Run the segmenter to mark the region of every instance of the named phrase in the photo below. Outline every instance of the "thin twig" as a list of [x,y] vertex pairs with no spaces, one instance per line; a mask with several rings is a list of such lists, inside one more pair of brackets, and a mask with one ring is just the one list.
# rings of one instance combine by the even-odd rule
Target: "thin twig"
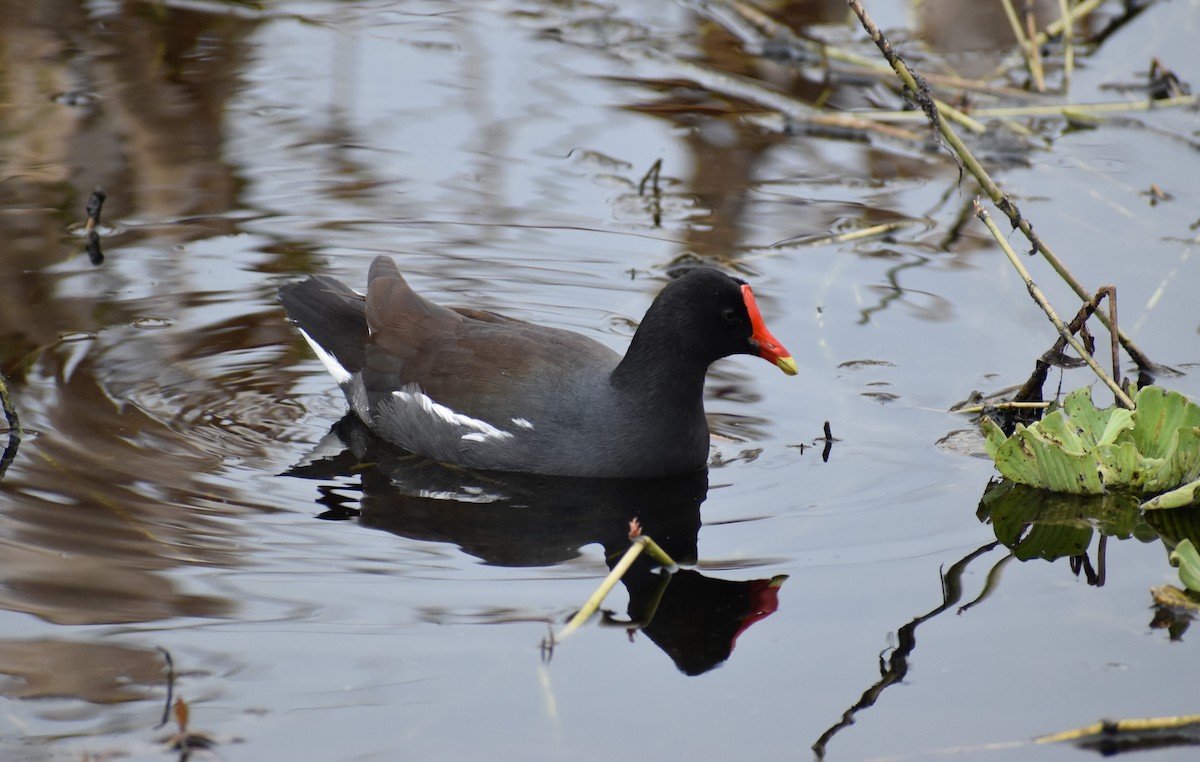
[[640,48],[625,51],[624,55],[632,60],[638,58],[665,66],[678,76],[688,78],[707,90],[738,98],[780,113],[793,124],[837,130],[852,130],[864,134],[873,134],[910,143],[920,143],[921,136],[908,130],[900,129],[849,113],[831,114],[823,113],[790,95],[756,80],[692,63],[658,50]]
[[167,691],[161,722],[154,728],[157,729],[163,727],[168,723],[173,703],[174,687],[176,676],[172,654],[165,648],[158,645],[157,650],[163,655],[167,671],[166,681]]
[[896,220],[842,233],[808,238],[800,237],[790,238],[775,242],[767,246],[764,251],[755,256],[751,254],[750,259],[765,257],[774,250],[789,248],[814,247],[851,242],[881,236],[908,227],[920,224],[917,220]]
[[[1029,378],[1013,398],[1013,402],[1032,402],[1041,400],[1043,387],[1051,365],[1056,363],[1055,358],[1062,353],[1067,344],[1063,337],[1059,336],[1052,347],[1044,353],[1035,363],[1035,367]],[[1067,330],[1071,335],[1082,334],[1092,341],[1087,333],[1086,322],[1095,312],[1101,299],[1106,295],[1110,296],[1110,309],[1109,318],[1112,325],[1117,325],[1115,303],[1116,287],[1109,285],[1101,288],[1093,297],[1083,304],[1067,326]],[[1113,369],[1113,378],[1120,383],[1119,352],[1115,333],[1109,330]],[[1088,349],[1095,349],[1090,343]]]
[[1082,20],[1102,5],[1107,0],[1082,0],[1073,10],[1069,19],[1063,18],[1049,24],[1045,30],[1034,37],[1031,41],[1038,46],[1044,44],[1052,37],[1059,34],[1068,34],[1068,22],[1073,23]]
[[1031,41],[1037,36],[1036,21],[1032,0],[1025,0],[1025,8],[1026,38],[1029,51],[1029,59],[1036,92],[1046,92],[1045,73],[1040,51],[1040,45]]
[[[1102,292],[1107,295],[1109,302],[1109,320],[1111,325],[1118,327],[1116,285],[1107,285],[1098,291],[1097,298]],[[1110,331],[1110,348],[1113,371],[1113,377],[1119,384],[1121,381],[1119,350],[1119,344],[1115,332]]]
[[1015,117],[1060,115],[1065,117],[1102,115],[1106,114],[1139,112],[1179,106],[1195,106],[1199,100],[1194,94],[1164,99],[1145,99],[1132,101],[1083,104],[1069,104],[1020,107],[1002,107],[979,109],[972,113],[982,118],[991,117]]
[[659,185],[662,163],[662,159],[660,156],[651,166],[639,183],[639,195],[645,195],[647,183],[649,184],[653,193],[662,193]]
[[[994,182],[951,127],[937,116],[936,106],[929,99],[922,100],[917,96],[928,118],[965,168],[975,177],[989,197],[1008,218],[1014,228],[1019,228],[1033,246],[1077,295],[1082,300],[1089,300],[1091,295],[1033,230],[1031,224],[1020,212],[1017,206]],[[916,95],[922,89],[914,75],[892,49],[890,44],[858,0],[848,0],[849,5],[906,87]],[[1108,324],[1108,318],[1101,313],[1097,316],[1106,327],[1117,332],[1121,344],[1143,371],[1155,366],[1124,332]]]
[[598,610],[600,605],[607,595],[646,547],[645,543],[632,543],[629,548],[592,595],[557,635],[552,638],[553,643],[560,642],[575,631]]
[[[1097,117],[1107,114],[1140,112],[1180,106],[1195,106],[1200,100],[1196,95],[1186,95],[1164,99],[1146,99],[1131,101],[1078,104],[1059,104],[980,108],[972,110],[972,116],[979,119],[1060,116],[1066,118],[1082,118]],[[911,111],[872,111],[868,112],[856,112],[856,116],[888,122],[902,122],[917,121],[926,117],[923,113]]]
[[1064,95],[1069,96],[1071,83],[1073,78],[1074,58],[1073,35],[1074,31],[1072,10],[1069,5],[1069,0],[1059,0],[1060,20],[1062,25],[1063,61],[1063,76],[1062,91]]
[[1049,402],[1041,401],[1043,402],[1004,402],[993,405],[978,405],[959,408],[955,408],[950,412],[966,414],[977,414],[993,409],[999,410],[1016,409],[1043,409],[1049,406]]
[[[690,4],[748,45],[762,48],[769,46],[775,50],[775,58],[781,57],[778,51],[782,50],[784,59],[800,63],[819,61],[828,70],[830,61],[842,65],[834,74],[849,77],[891,78],[893,74],[889,66],[825,42],[818,42],[799,37],[788,27],[776,21],[755,7],[739,0],[692,0]],[[1030,99],[1038,96],[1025,90],[985,81],[946,74],[929,74],[925,77],[931,84],[957,91],[964,90],[993,95],[1010,99]]]
[[643,544],[647,553],[662,565],[667,572],[674,573],[678,567],[671,557],[653,540],[648,536],[644,536],[635,537],[633,542]]
[[1017,46],[1021,52],[1031,76],[1034,81],[1035,89],[1039,92],[1044,92],[1044,78],[1039,59],[1036,54],[1037,48],[1030,43],[1030,39],[1021,23],[1011,0],[1002,0],[1002,6],[1016,41]]
[[1043,310],[1062,337],[1088,365],[1113,393],[1117,403],[1128,409],[1134,409],[1135,405],[1120,387],[1118,382],[1105,373],[1093,356],[1071,332],[1058,316],[1041,290],[1036,284],[1016,253],[1007,242],[1003,234],[977,200],[974,205],[975,214],[989,230],[1024,282],[1031,296]]
[[1190,729],[1194,731],[1200,727],[1200,715],[1186,715],[1182,716],[1115,720],[1105,720],[1092,725],[1034,739],[1034,743],[1041,744],[1068,741],[1081,741],[1095,736],[1114,740],[1121,734],[1159,732],[1170,730]]
[[1011,0],[1001,0],[1001,5],[1017,44],[1024,56],[1027,51],[1027,41],[1017,15],[1016,10]]
[[558,635],[550,637],[550,643],[557,643],[578,629],[599,607],[609,592],[628,570],[643,550],[660,563],[670,575],[678,568],[673,559],[655,542],[648,536],[643,534],[638,519],[630,521],[629,534],[631,545],[581,609],[577,612]]

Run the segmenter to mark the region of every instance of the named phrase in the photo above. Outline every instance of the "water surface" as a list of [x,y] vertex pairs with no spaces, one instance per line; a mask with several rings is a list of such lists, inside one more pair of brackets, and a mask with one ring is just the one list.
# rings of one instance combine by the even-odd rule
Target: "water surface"
[[[26,432],[0,483],[0,743],[5,759],[164,758],[165,648],[194,728],[214,735],[218,759],[416,759],[803,758],[819,743],[830,759],[923,759],[948,750],[979,759],[1077,759],[1073,746],[1029,746],[1028,739],[1101,719],[1193,713],[1186,676],[1195,638],[1150,629],[1150,587],[1174,581],[1164,541],[1144,522],[1103,544],[1085,529],[1088,564],[1106,570],[1102,586],[1066,561],[1019,560],[976,513],[993,465],[939,440],[971,423],[945,411],[970,393],[1020,384],[1055,335],[985,232],[963,215],[976,193],[944,152],[920,142],[847,140],[772,130],[761,105],[698,84],[696,66],[759,82],[810,101],[824,88],[821,72],[764,60],[707,17],[680,4],[315,2],[222,3],[5,3],[4,241],[0,264],[0,361]],[[751,281],[769,326],[802,364],[794,379],[751,357],[721,361],[710,373],[708,408],[717,438],[706,477],[652,485],[594,485],[494,477],[463,483],[436,466],[356,448],[338,391],[275,304],[277,285],[319,271],[361,287],[371,258],[388,253],[423,294],[578,331],[623,351],[639,317],[680,259],[723,265]],[[1194,110],[1158,110],[1093,126],[1038,119],[1022,149],[991,154],[997,177],[1085,284],[1117,283],[1122,324],[1153,359],[1189,372],[1197,361]],[[1141,82],[1153,55],[1183,75],[1197,69],[1193,4],[1159,2],[1085,51],[1069,99],[1080,102],[1138,97],[1108,86]],[[594,590],[634,513],[691,566],[670,584],[650,626],[630,636],[622,625],[662,592],[645,567],[605,603],[616,626],[590,625],[544,657],[539,644]],[[940,32],[969,22],[887,1],[867,6],[897,40],[938,61]],[[874,56],[840,2],[804,2],[777,16],[797,30]],[[79,225],[92,188],[104,186],[103,265],[90,264]],[[1001,63],[1007,43],[998,32],[967,53],[946,48],[947,62]],[[843,85],[832,94],[842,109],[891,101],[881,86]],[[1035,276],[1065,313],[1077,304],[1036,259]],[[892,233],[836,243],[829,236],[887,222]],[[1189,750],[1171,746],[1144,757],[1189,759]],[[826,461],[819,439],[828,420],[836,440]],[[1163,380],[1195,396],[1192,374]],[[1083,371],[1067,372],[1064,389],[1091,382]],[[657,192],[638,189],[658,161]],[[1151,204],[1152,183],[1173,199]]]

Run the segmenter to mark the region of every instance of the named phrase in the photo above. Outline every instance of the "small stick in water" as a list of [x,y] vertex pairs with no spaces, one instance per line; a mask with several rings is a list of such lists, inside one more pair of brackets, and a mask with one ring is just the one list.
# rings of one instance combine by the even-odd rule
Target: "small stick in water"
[[87,241],[85,249],[93,265],[99,265],[103,263],[104,257],[101,246],[99,233],[96,229],[100,222],[103,205],[106,199],[106,194],[102,188],[97,187],[90,196],[86,207],[87,217],[85,230]]

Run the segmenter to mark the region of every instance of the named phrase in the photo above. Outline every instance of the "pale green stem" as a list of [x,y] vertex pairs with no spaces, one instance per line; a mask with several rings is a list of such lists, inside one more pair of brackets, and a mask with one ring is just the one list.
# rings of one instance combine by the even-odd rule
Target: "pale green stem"
[[[930,117],[944,140],[966,168],[976,179],[992,201],[1008,218],[1013,227],[1018,228],[1056,272],[1083,301],[1090,301],[1091,295],[1033,230],[1031,224],[1020,212],[1017,206],[994,182],[948,123],[937,117],[936,107],[932,105]],[[886,39],[858,0],[847,1],[872,39],[885,55],[897,75],[908,89],[916,96],[922,93],[922,89],[909,69],[895,53]],[[1154,365],[1123,331],[1112,325],[1105,314],[1096,313],[1097,318],[1111,331],[1116,330],[1122,345],[1141,369],[1150,368]]]
[[589,618],[596,612],[606,596],[631,566],[639,555],[646,547],[645,543],[639,542],[634,542],[602,582],[598,588],[563,629],[554,639],[556,642],[564,639],[576,630]]

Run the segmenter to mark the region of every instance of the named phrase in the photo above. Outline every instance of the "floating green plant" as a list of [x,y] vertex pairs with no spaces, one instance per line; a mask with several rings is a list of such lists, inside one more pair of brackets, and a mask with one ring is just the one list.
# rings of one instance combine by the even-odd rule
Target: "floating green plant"
[[1069,494],[1097,495],[1116,488],[1144,494],[1168,493],[1143,504],[1143,508],[1177,507],[1195,502],[1200,493],[1200,407],[1181,394],[1147,385],[1134,396],[1135,411],[1115,406],[1098,410],[1092,402],[1089,387],[1075,390],[1041,420],[1027,427],[1018,424],[1012,436],[1006,436],[996,423],[986,416],[981,420],[986,449],[1003,476],[1017,483]]
[[1200,554],[1189,538],[1180,542],[1172,552],[1169,559],[1172,565],[1179,568],[1180,580],[1189,591],[1200,594]]

